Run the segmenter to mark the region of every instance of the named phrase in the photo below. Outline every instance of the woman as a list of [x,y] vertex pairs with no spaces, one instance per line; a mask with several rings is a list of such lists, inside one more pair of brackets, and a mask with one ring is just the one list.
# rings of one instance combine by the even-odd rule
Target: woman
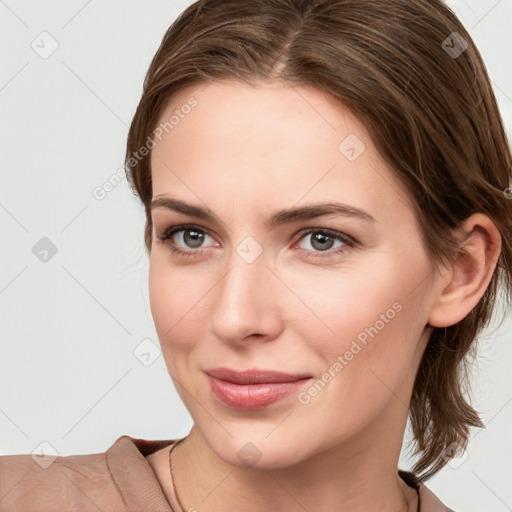
[[[510,307],[512,292],[512,158],[487,73],[473,41],[452,12],[439,1],[274,0],[194,2],[168,30],[151,64],[128,137],[126,164],[133,190],[145,206],[151,308],[167,368],[195,424],[182,440],[151,441],[122,436],[106,453],[64,457],[38,464],[28,455],[2,457],[0,466],[2,510],[188,510],[443,511],[450,510],[423,484],[468,444],[469,428],[483,425],[464,395],[466,363],[476,337],[489,320],[499,297]],[[398,460],[408,418],[414,434],[417,459],[412,472],[398,470]]]

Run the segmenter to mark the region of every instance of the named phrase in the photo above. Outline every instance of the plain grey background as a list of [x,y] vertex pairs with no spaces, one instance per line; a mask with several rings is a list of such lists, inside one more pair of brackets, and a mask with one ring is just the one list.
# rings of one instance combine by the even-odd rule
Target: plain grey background
[[[193,423],[173,387],[160,353],[150,311],[147,287],[148,262],[143,243],[144,212],[121,175],[127,130],[141,93],[145,73],[166,29],[190,1],[54,0],[50,2],[0,0],[0,32],[2,65],[0,69],[1,148],[0,220],[3,234],[0,285],[1,331],[0,386],[0,454],[30,453],[48,443],[60,455],[103,452],[122,434],[151,439],[169,439],[184,436]],[[467,455],[451,463],[427,483],[449,506],[462,512],[502,512],[512,510],[512,379],[509,368],[512,361],[512,323],[509,318],[501,328],[482,337],[474,379],[474,404],[488,428],[474,431]],[[448,2],[472,35],[487,64],[509,137],[512,130],[512,30],[512,0],[453,0]],[[411,467],[406,451],[402,453],[401,468]],[[105,182],[118,183],[106,192]]]

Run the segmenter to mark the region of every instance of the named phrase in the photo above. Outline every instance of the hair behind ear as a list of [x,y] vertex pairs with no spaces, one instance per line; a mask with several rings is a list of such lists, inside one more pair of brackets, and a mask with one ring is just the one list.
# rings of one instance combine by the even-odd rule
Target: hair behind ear
[[410,421],[416,445],[415,453],[420,455],[412,470],[426,480],[442,468],[450,459],[464,451],[467,445],[469,434],[469,427],[484,427],[477,413],[468,402],[466,396],[469,391],[468,358],[474,351],[473,338],[467,328],[456,325],[444,328],[435,328],[428,343],[415,380],[410,409]]

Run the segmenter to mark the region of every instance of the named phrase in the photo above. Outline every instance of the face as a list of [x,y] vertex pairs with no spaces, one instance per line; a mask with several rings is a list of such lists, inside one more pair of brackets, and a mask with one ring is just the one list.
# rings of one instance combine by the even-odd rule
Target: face
[[[331,449],[366,449],[394,432],[397,415],[406,418],[409,396],[427,333],[425,328],[432,299],[429,293],[432,271],[408,197],[376,149],[364,127],[346,107],[314,88],[266,82],[252,86],[226,81],[181,90],[162,115],[161,123],[174,119],[160,132],[151,156],[153,189],[153,240],[151,249],[149,285],[151,309],[168,370],[198,430],[215,453],[232,464],[242,465],[247,454],[262,467],[285,467]],[[214,372],[218,369],[257,370],[256,374],[246,374],[253,384],[235,382],[244,376]],[[281,372],[287,375],[262,374],[259,370]]]

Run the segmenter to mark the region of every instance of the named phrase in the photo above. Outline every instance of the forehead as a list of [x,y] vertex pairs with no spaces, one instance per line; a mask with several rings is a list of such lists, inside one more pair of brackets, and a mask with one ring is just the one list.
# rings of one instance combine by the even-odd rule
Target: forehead
[[291,86],[282,82],[256,82],[250,85],[227,81],[220,81],[184,89],[174,96],[160,117],[159,126],[167,125],[152,152],[153,196],[169,193],[188,199],[203,197],[220,205],[228,198],[232,203],[237,200],[257,203],[263,208],[272,208],[277,200],[280,206],[322,200],[342,201],[357,207],[364,207],[371,213],[388,208],[390,204],[410,210],[406,195],[388,165],[378,153],[365,127],[351,111],[329,94],[308,86]]

